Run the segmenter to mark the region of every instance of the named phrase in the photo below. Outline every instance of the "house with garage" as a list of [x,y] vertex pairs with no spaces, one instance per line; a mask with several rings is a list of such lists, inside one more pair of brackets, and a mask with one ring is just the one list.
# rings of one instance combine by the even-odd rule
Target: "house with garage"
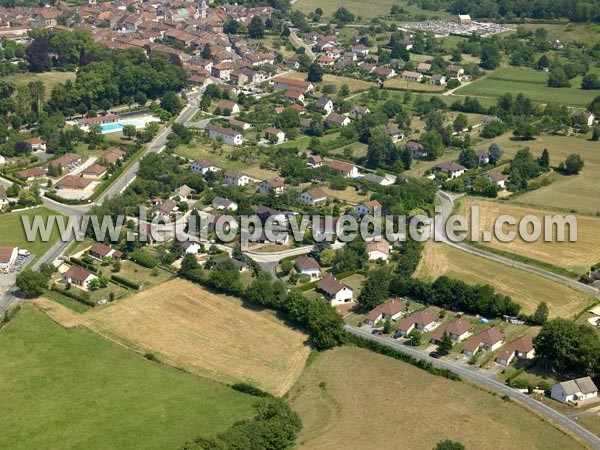
[[19,179],[25,181],[31,181],[46,176],[47,174],[46,170],[42,168],[36,167],[38,168],[32,168],[23,170],[15,173],[15,176]]
[[125,254],[122,252],[109,246],[102,243],[94,243],[88,250],[90,256],[100,261],[101,261],[105,258],[110,258],[116,260],[122,260],[125,258]]
[[387,262],[389,259],[390,251],[390,247],[389,243],[385,240],[378,241],[373,241],[367,244],[366,251],[368,255],[368,259],[372,261],[383,261]]
[[414,329],[416,329],[424,333],[430,332],[438,326],[438,316],[433,310],[425,309],[414,314],[402,320],[398,323],[397,333],[396,331],[395,337],[401,337],[407,335]]
[[260,185],[259,192],[264,195],[266,195],[272,192],[276,195],[279,195],[283,193],[285,189],[285,184],[280,178],[274,178],[269,180],[263,180]]
[[331,306],[335,306],[351,302],[353,299],[353,290],[349,286],[330,275],[326,275],[317,285],[316,290],[324,295],[330,302]]
[[461,176],[465,173],[466,168],[460,164],[453,162],[441,162],[436,165],[435,168],[436,171],[444,173],[451,179]]
[[391,301],[387,302],[380,305],[371,310],[366,317],[365,322],[367,325],[374,326],[378,322],[382,320],[388,320],[395,321],[400,318],[404,314],[406,310],[406,306],[404,302],[396,300]]
[[249,184],[251,180],[249,176],[241,172],[232,169],[228,169],[224,175],[224,179],[226,184],[234,186],[245,186]]
[[328,167],[346,178],[355,178],[359,176],[359,172],[357,167],[351,164],[339,161],[333,161],[329,162]]
[[295,260],[294,266],[297,272],[302,275],[308,275],[312,281],[320,279],[322,277],[321,272],[321,268],[318,262],[312,257],[304,256],[305,257],[300,257]]
[[376,212],[381,213],[382,206],[380,202],[376,200],[371,200],[361,204],[356,207],[356,212],[359,217],[363,217],[367,215],[374,215]]
[[204,159],[195,160],[195,161],[191,163],[190,167],[192,171],[198,173],[205,174],[209,172],[216,172],[222,169],[218,168],[211,159],[206,158]]
[[396,176],[389,174],[385,174],[384,176],[380,176],[375,174],[366,174],[363,179],[368,182],[377,184],[381,186],[389,186],[394,184],[396,180]]
[[327,199],[327,195],[322,189],[318,188],[313,189],[309,190],[302,193],[299,198],[305,205],[310,206],[314,206],[326,203]]
[[205,129],[211,139],[220,140],[224,143],[230,145],[241,145],[243,142],[243,135],[238,131],[233,129],[212,125],[207,125]]
[[598,394],[598,388],[590,377],[588,376],[576,379],[570,380],[555,384],[552,387],[551,394],[551,398],[562,403],[574,403],[591,399],[596,398]]
[[472,327],[470,323],[465,319],[458,319],[450,323],[437,329],[435,333],[431,336],[431,343],[436,344],[440,342],[443,336],[447,333],[453,341],[460,342],[467,338]]
[[213,209],[217,210],[218,211],[235,211],[239,208],[238,207],[237,203],[222,197],[215,197],[213,200],[211,205]]
[[500,349],[500,350],[496,358],[496,362],[507,367],[515,357],[519,359],[526,360],[534,359],[535,353],[532,340],[530,335],[525,335],[517,338]]
[[87,289],[90,282],[91,281],[98,278],[98,277],[88,270],[78,266],[72,265],[66,272],[62,274],[62,281],[66,284],[70,284],[78,286]]
[[504,341],[504,336],[497,327],[492,327],[472,336],[466,341],[463,349],[463,353],[468,356],[473,356],[480,350],[491,351],[495,351],[503,345]]

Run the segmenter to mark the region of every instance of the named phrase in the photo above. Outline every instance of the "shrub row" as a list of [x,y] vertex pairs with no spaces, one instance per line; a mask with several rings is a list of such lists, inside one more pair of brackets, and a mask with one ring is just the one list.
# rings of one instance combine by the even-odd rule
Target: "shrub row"
[[74,292],[70,290],[63,289],[55,285],[51,285],[51,290],[59,293],[67,297],[89,306],[95,307],[96,303],[90,299],[85,296],[86,293],[80,294]]
[[254,396],[259,397],[268,397],[272,395],[248,383],[240,382],[241,383],[236,383],[231,386],[234,390]]
[[418,368],[426,371],[433,375],[440,376],[453,381],[460,381],[461,379],[459,375],[449,370],[436,367],[428,361],[422,360],[382,344],[347,332],[346,343],[355,345],[358,347],[367,349],[383,355],[388,356],[412,365]]
[[111,280],[128,288],[129,288],[137,290],[141,289],[139,284],[120,276],[116,275],[111,275]]
[[75,257],[70,257],[70,262],[74,264],[84,268],[94,273],[98,273],[98,270],[94,265],[82,260]]

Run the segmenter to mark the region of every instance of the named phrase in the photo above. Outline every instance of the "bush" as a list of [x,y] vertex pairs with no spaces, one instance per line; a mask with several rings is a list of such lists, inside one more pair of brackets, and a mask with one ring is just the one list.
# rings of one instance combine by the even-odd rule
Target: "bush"
[[111,279],[119,284],[124,285],[124,286],[132,289],[139,290],[140,286],[139,284],[125,278],[115,275],[111,275]]
[[136,250],[130,254],[130,259],[140,265],[147,268],[154,268],[159,262],[151,255],[145,251],[141,250]]
[[269,397],[270,394],[248,383],[236,383],[231,386],[234,390],[258,397]]

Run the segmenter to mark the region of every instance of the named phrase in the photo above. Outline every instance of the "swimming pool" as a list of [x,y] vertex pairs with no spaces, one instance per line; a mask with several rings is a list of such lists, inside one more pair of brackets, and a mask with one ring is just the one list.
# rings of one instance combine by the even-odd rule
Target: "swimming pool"
[[125,125],[133,125],[137,128],[142,128],[145,126],[145,122],[130,121],[122,121],[124,122],[117,123],[113,123],[105,124],[101,125],[101,129],[103,133],[110,132],[114,132],[121,131]]

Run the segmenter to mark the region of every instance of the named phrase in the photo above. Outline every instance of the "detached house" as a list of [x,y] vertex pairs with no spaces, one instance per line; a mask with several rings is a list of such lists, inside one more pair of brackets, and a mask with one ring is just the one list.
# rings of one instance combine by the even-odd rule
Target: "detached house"
[[302,193],[299,198],[302,202],[308,206],[313,206],[324,203],[328,200],[326,194],[321,188],[315,188],[310,190],[309,190]]
[[250,182],[250,177],[243,173],[232,169],[228,169],[224,175],[225,183],[229,185],[236,186],[247,186]]
[[358,168],[351,164],[338,161],[331,161],[328,165],[329,168],[336,172],[338,172],[343,176],[347,178],[356,178],[359,174]]
[[452,179],[463,175],[466,169],[465,167],[459,164],[452,162],[441,162],[436,165],[435,168],[438,171],[445,173],[449,179]]
[[427,309],[418,312],[404,319],[399,322],[395,337],[401,337],[407,335],[414,329],[416,329],[424,333],[426,333],[434,329],[438,324],[438,316],[434,311]]
[[349,113],[350,116],[354,118],[359,118],[371,112],[369,108],[367,107],[355,105],[351,109]]
[[390,246],[388,242],[384,240],[379,241],[374,241],[367,244],[366,251],[368,255],[368,259],[376,261],[379,260],[384,261],[388,261],[389,257],[390,250]]
[[501,348],[497,356],[496,360],[499,364],[507,366],[509,365],[514,357],[521,359],[532,359],[535,353],[532,340],[530,335],[525,335],[518,338]]
[[597,397],[598,393],[598,388],[589,376],[571,380],[558,383],[552,386],[551,397],[552,398],[562,403],[572,402],[572,403]]
[[369,48],[362,44],[360,44],[352,46],[352,50],[351,48],[352,53],[362,56],[367,56],[369,53]]
[[46,141],[43,140],[39,138],[31,138],[24,141],[23,142],[23,143],[29,152],[44,151],[46,151]]
[[273,80],[274,84],[274,89],[280,91],[285,91],[289,89],[295,89],[300,90],[304,93],[308,93],[314,89],[314,86],[311,82],[282,77],[278,77]]
[[323,165],[323,161],[321,157],[318,155],[312,155],[308,157],[307,165],[312,168],[315,168],[320,167]]
[[90,281],[99,278],[89,271],[85,269],[78,266],[72,265],[66,272],[62,274],[62,280],[64,283],[76,285],[81,287],[87,289]]
[[100,243],[94,243],[89,249],[89,254],[91,257],[101,261],[105,258],[111,258],[117,260],[122,260],[126,256],[122,252],[104,244]]
[[420,73],[412,71],[403,71],[401,75],[402,79],[409,81],[415,82],[419,82],[420,83],[423,79],[423,75]]
[[213,125],[208,125],[204,128],[207,131],[210,138],[222,140],[225,144],[232,145],[241,145],[243,142],[243,135],[239,131],[227,128],[225,128]]
[[489,351],[494,351],[501,347],[504,341],[504,336],[497,327],[492,327],[481,332],[469,338],[465,344],[463,349],[463,353],[468,356],[473,356],[478,350],[483,349]]
[[215,197],[212,202],[212,208],[213,208],[218,211],[225,210],[235,211],[239,208],[238,207],[237,203],[222,197]]
[[275,144],[280,144],[284,142],[286,137],[285,133],[283,131],[273,127],[268,127],[265,131],[264,133],[264,137]]
[[295,260],[295,268],[299,274],[307,275],[310,276],[311,281],[313,281],[321,278],[321,272],[319,263],[315,259],[311,257],[300,257]]
[[197,160],[192,163],[190,167],[192,171],[198,173],[205,174],[209,172],[215,172],[221,169],[215,165],[211,159],[206,158],[204,159]]
[[170,214],[175,213],[178,209],[176,203],[171,199],[167,199],[160,202],[153,210],[153,215],[156,217],[169,218]]
[[497,186],[501,188],[505,188],[505,179],[504,175],[497,170],[493,170],[484,174],[484,176],[487,180],[493,183]]
[[337,113],[332,112],[324,119],[324,123],[327,125],[334,125],[338,127],[345,127],[351,124],[351,120],[347,117]]
[[377,211],[381,212],[382,204],[376,200],[370,200],[356,207],[356,211],[359,216],[363,217],[367,215],[373,215]]
[[382,304],[370,311],[366,317],[365,322],[367,325],[374,326],[378,322],[382,320],[388,320],[395,321],[403,315],[406,310],[404,302],[393,300]]
[[431,340],[432,343],[439,343],[446,332],[452,340],[458,342],[462,341],[468,337],[469,332],[471,328],[471,324],[465,319],[458,319],[440,328],[432,335]]
[[428,153],[424,150],[423,146],[419,142],[413,141],[408,141],[405,145],[405,149],[410,150],[413,158],[420,159],[427,157]]
[[333,103],[329,98],[325,97],[322,97],[317,100],[316,105],[317,109],[323,111],[327,114],[331,113],[333,111],[334,107]]
[[446,73],[452,78],[457,78],[459,79],[464,76],[464,70],[461,66],[453,65],[448,65],[446,69]]
[[331,305],[334,306],[350,302],[353,300],[353,290],[347,285],[330,275],[326,275],[317,285],[317,291],[321,292],[329,300]]
[[261,194],[265,195],[272,191],[275,195],[279,195],[284,192],[285,186],[283,182],[278,178],[268,180],[264,180],[261,182],[259,190]]
[[229,111],[231,115],[232,114],[237,114],[240,112],[240,108],[238,104],[232,101],[226,100],[220,100],[217,104],[217,108],[218,108],[223,112]]

